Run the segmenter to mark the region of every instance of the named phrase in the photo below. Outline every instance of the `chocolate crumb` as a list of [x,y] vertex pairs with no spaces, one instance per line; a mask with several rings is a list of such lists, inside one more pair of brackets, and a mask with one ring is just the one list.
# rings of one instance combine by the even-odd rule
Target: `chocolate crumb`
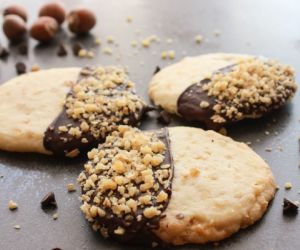
[[53,250],[63,250],[60,248],[52,248],[54,249],[50,249]]
[[145,113],[153,111],[156,111],[158,109],[155,107],[150,105],[146,105],[148,106],[145,106],[144,111]]
[[56,204],[55,194],[53,192],[49,192],[49,193],[45,195],[41,202],[41,205],[42,209],[51,208],[57,208],[57,202]]
[[153,74],[154,75],[160,71],[162,69],[158,66],[157,65]]
[[18,51],[20,55],[27,55],[28,53],[28,47],[27,43],[21,43],[18,48]]
[[60,43],[57,53],[57,56],[61,56],[59,57],[66,56],[68,54],[65,46],[63,43]]
[[79,51],[83,49],[83,46],[78,42],[74,44],[72,48],[73,52],[73,53],[76,57],[77,55],[78,57]]
[[8,49],[4,48],[5,47],[0,47],[0,59],[4,59],[8,57],[9,53]]
[[294,213],[294,214],[298,212],[298,209],[299,205],[297,203],[286,198],[284,198],[283,205],[283,213],[285,214],[289,214]]
[[18,62],[18,64],[17,62],[15,66],[17,74],[20,75],[26,73],[26,65],[22,62]]
[[161,123],[165,124],[166,125],[170,124],[171,120],[171,117],[169,113],[163,110],[163,111],[160,112],[158,118],[157,116],[157,120]]

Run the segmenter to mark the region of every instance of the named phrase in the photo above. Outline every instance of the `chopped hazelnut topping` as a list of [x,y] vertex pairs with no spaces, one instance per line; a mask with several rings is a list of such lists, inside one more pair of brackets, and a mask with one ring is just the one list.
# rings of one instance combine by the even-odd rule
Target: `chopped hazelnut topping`
[[[225,70],[220,70],[212,75],[209,82],[202,85],[202,90],[207,92],[208,96],[211,96],[215,98],[215,103],[212,109],[213,109],[215,113],[211,118],[215,123],[225,123],[227,120],[232,121],[237,121],[252,116],[254,111],[255,111],[255,116],[258,117],[265,113],[273,107],[278,107],[284,103],[293,96],[297,88],[295,82],[294,73],[290,66],[286,66],[270,60],[265,60],[257,58],[242,59],[239,63],[232,65]],[[257,111],[255,108],[253,112],[253,108],[253,107],[257,107]]]
[[209,102],[205,101],[201,101],[200,106],[202,108],[208,108],[209,106]]
[[[129,222],[135,219],[137,222],[144,221],[151,221],[162,214],[168,203],[172,175],[170,162],[166,162],[166,146],[164,142],[158,139],[158,134],[151,132],[142,132],[137,129],[124,125],[120,125],[116,130],[106,137],[106,141],[96,149],[91,150],[88,154],[89,161],[84,166],[85,170],[78,176],[78,181],[82,188],[83,192],[81,198],[83,202],[81,209],[89,221],[93,223],[93,229],[108,232],[118,235],[126,234],[126,230],[120,225],[111,223],[116,219],[116,223],[120,220]],[[107,226],[111,229],[107,231]],[[107,232],[106,236],[110,236]]]

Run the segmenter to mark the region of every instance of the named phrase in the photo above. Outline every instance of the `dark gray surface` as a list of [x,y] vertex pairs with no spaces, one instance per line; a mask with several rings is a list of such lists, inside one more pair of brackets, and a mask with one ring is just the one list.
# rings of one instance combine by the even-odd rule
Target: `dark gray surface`
[[[156,65],[165,66],[168,62],[160,59],[161,50],[172,49],[176,50],[176,61],[183,57],[182,52],[185,51],[189,55],[211,52],[234,52],[256,54],[278,59],[295,67],[296,71],[300,74],[300,2],[296,0],[292,1],[271,1],[249,0],[207,1],[141,0],[113,1],[102,0],[64,1],[70,6],[83,3],[92,6],[97,13],[99,22],[92,34],[101,38],[103,42],[100,48],[95,48],[96,56],[94,60],[74,58],[71,54],[65,58],[58,58],[55,54],[57,48],[55,43],[45,48],[36,45],[34,41],[30,39],[30,52],[28,57],[13,55],[5,62],[0,61],[0,81],[3,82],[15,76],[14,63],[20,59],[30,65],[37,63],[43,68],[90,65],[95,64],[120,64],[128,66],[132,78],[137,84],[138,93],[146,98],[146,86]],[[65,185],[70,182],[76,183],[76,178],[82,167],[83,160],[67,161],[31,154],[17,154],[0,152],[0,175],[4,176],[0,181],[0,250],[49,249],[59,247],[64,250],[79,249],[142,249],[122,245],[102,239],[92,231],[79,210],[79,191],[68,195]],[[271,166],[279,186],[281,187],[267,213],[261,221],[248,229],[243,230],[227,240],[221,242],[218,247],[211,245],[178,247],[178,249],[259,249],[263,250],[300,249],[299,233],[300,229],[299,217],[283,217],[281,204],[284,196],[297,200],[300,196],[297,192],[300,188],[299,151],[298,143],[299,129],[299,93],[291,104],[263,119],[239,124],[229,128],[229,135],[240,141],[251,141],[253,147]],[[55,221],[40,209],[39,203],[44,194],[53,190],[57,197],[59,219]],[[158,35],[162,41],[148,49],[140,49],[135,56],[129,43],[134,39],[138,40],[154,34]],[[114,51],[113,56],[104,55],[100,49],[106,47],[104,40],[107,35],[113,35],[119,47],[112,46]],[[30,13],[30,23],[34,20],[38,8],[44,1],[32,0],[24,1],[18,0],[25,3]],[[8,211],[7,204],[10,198],[19,204],[18,210],[14,212]],[[157,128],[157,121],[149,119],[143,123],[143,128]],[[202,45],[195,45],[194,36],[200,33],[206,38]],[[283,184],[290,180],[293,184],[292,190],[284,191]],[[73,40],[68,34],[61,32],[60,36],[65,38],[67,45]],[[83,39],[84,45],[93,44],[93,37]],[[221,31],[220,37],[216,38],[212,32],[217,29]],[[130,25],[125,20],[127,16],[133,16],[133,21]],[[0,4],[1,8],[11,1],[2,0]],[[170,45],[164,41],[168,38],[172,38],[174,42]],[[177,119],[172,124],[187,124]],[[266,152],[265,147],[273,147],[273,152]],[[18,223],[22,230],[17,230],[12,227]],[[0,34],[2,44],[6,44],[6,39]],[[118,54],[122,55],[119,62],[115,58]],[[282,153],[277,147],[283,147]],[[269,131],[269,135],[264,134]]]

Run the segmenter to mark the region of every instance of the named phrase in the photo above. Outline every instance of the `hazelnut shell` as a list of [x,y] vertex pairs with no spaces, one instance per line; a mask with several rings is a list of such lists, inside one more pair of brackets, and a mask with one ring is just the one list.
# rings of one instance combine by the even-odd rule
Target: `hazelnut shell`
[[31,28],[30,33],[31,37],[43,43],[47,42],[53,39],[58,30],[58,24],[56,20],[54,18],[46,16],[41,16],[43,17],[39,17],[33,24]]
[[81,7],[70,12],[67,18],[68,24],[70,31],[76,34],[83,34],[87,33],[95,26],[96,22],[96,17],[92,11],[88,9]]
[[39,12],[39,16],[48,16],[53,18],[57,21],[59,25],[63,23],[65,19],[66,15],[66,11],[64,6],[62,3],[56,2],[50,2],[52,3],[48,3],[42,6]]
[[12,41],[20,41],[25,35],[27,30],[26,28],[26,24],[25,22],[20,16],[12,14],[11,14],[4,16],[3,25],[3,31],[7,38]]
[[23,6],[15,4],[13,5],[7,6],[3,11],[3,16],[4,16],[12,14],[17,15],[22,18],[26,23],[27,19],[27,15],[28,17],[26,9]]

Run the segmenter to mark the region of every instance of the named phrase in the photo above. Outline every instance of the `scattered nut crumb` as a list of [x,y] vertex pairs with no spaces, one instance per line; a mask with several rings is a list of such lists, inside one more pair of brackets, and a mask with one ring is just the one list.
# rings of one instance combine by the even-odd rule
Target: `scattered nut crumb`
[[141,43],[144,48],[148,48],[150,46],[151,42],[149,38],[146,38],[142,40]]
[[169,59],[173,60],[175,57],[175,51],[174,50],[170,50],[169,52],[168,50],[168,55]]
[[266,150],[264,151],[268,152],[272,152],[273,149],[270,147],[268,147],[264,149]]
[[76,191],[75,185],[73,183],[69,183],[68,185],[67,183],[67,188],[68,192],[72,192]]
[[14,228],[19,230],[20,228],[21,230],[21,226],[19,225],[15,225]]
[[40,70],[40,66],[36,64],[34,64],[33,66],[32,64],[31,71],[34,72],[35,72]]
[[161,58],[164,59],[168,58],[167,57],[167,52],[165,51],[164,50],[161,54]]
[[110,43],[114,43],[114,37],[110,35],[106,37],[107,42]]
[[103,53],[109,55],[110,55],[114,52],[113,51],[111,48],[107,47],[106,46],[103,50]]
[[287,189],[287,190],[292,188],[292,183],[291,182],[287,182],[284,184],[284,188]]
[[133,21],[133,18],[130,16],[129,15],[126,19],[127,22],[130,23]]
[[8,208],[11,210],[14,210],[18,208],[18,204],[15,202],[11,200],[10,200],[8,204]]
[[196,35],[194,39],[197,44],[198,44],[202,43],[203,39],[203,36],[199,35]]
[[78,53],[78,56],[81,57],[86,57],[88,52],[86,49],[80,49]]
[[100,38],[96,38],[94,42],[96,45],[101,45],[101,39]]
[[52,217],[54,219],[52,220],[57,220],[58,218],[58,213],[54,213]]
[[208,108],[209,106],[209,102],[205,101],[201,101],[200,106],[202,108]]

